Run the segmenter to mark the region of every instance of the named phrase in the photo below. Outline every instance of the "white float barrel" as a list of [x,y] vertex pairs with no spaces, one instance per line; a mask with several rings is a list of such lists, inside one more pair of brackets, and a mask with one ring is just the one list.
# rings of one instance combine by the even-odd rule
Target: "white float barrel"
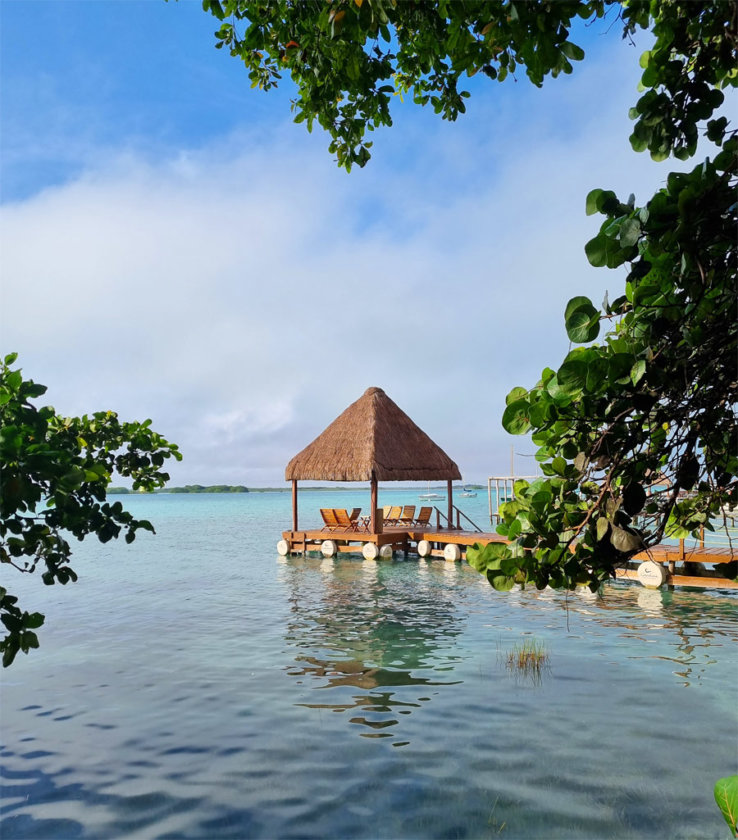
[[649,588],[658,588],[662,586],[666,579],[667,573],[664,566],[653,561],[649,560],[641,563],[637,570],[637,576],[639,581],[645,586]]
[[445,560],[454,562],[461,559],[461,550],[458,544],[447,544],[444,549],[444,556]]
[[379,550],[376,544],[368,542],[364,544],[362,549],[362,553],[365,559],[370,560],[375,560],[379,554]]

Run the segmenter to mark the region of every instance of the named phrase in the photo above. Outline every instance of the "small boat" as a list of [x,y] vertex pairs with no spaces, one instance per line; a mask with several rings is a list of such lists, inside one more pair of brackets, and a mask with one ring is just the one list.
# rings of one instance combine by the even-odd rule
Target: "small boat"
[[423,501],[441,501],[446,499],[446,496],[437,493],[431,492],[430,488],[430,484],[428,484],[428,491],[424,494],[420,494],[418,498]]

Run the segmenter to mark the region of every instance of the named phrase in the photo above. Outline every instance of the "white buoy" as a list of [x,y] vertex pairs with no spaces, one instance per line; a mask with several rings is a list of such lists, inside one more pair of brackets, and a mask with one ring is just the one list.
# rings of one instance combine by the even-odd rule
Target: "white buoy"
[[653,589],[661,587],[666,579],[667,573],[664,566],[653,561],[649,560],[641,563],[637,570],[637,575],[638,579],[645,587]]
[[379,551],[379,557],[382,559],[392,559],[393,555],[393,549],[391,545],[382,545]]
[[286,556],[289,552],[290,548],[289,542],[283,539],[278,541],[277,548],[278,554],[282,556]]
[[332,557],[336,555],[338,549],[337,544],[334,540],[324,540],[321,545],[321,550],[322,554],[326,557]]
[[430,542],[426,540],[420,540],[417,545],[417,552],[420,557],[426,557],[431,554],[432,546]]
[[461,558],[461,550],[458,544],[447,544],[444,549],[444,556],[445,560],[453,562],[459,561]]
[[362,549],[362,553],[365,559],[370,560],[375,560],[379,554],[379,550],[376,544],[368,542],[364,544]]

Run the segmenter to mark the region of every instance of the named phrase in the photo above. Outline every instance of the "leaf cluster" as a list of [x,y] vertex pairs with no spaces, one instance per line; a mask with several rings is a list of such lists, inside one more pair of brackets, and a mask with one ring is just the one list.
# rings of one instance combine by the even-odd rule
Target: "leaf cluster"
[[738,452],[736,441],[738,391],[737,228],[736,199],[738,141],[726,118],[713,116],[723,101],[722,87],[736,84],[736,5],[720,2],[637,2],[625,3],[622,13],[626,34],[638,27],[651,28],[656,37],[653,48],[641,58],[643,95],[630,115],[637,121],[630,142],[636,151],[648,150],[657,161],[672,153],[681,160],[694,153],[700,129],[719,151],[688,173],[669,173],[665,186],[640,208],[632,195],[624,202],[611,190],[595,189],[587,197],[586,212],[606,217],[598,233],[584,248],[593,267],[628,268],[624,294],[599,309],[584,295],[570,300],[564,315],[566,332],[574,347],[556,370],[547,367],[534,389],[516,388],[508,395],[502,426],[513,435],[531,433],[544,477],[532,484],[517,485],[515,500],[503,506],[499,532],[513,542],[470,551],[470,560],[499,589],[517,582],[571,588],[584,582],[594,588],[628,558],[667,537],[697,537],[738,501]]
[[[103,543],[123,534],[127,543],[133,542],[138,530],[154,531],[150,522],[134,518],[119,502],[109,503],[105,494],[114,473],[133,479],[133,488],[149,490],[163,486],[170,476],[162,469],[167,458],[182,459],[177,447],[152,430],[149,422],[121,422],[114,412],[101,412],[76,418],[60,417],[51,406],[37,407],[32,401],[46,393],[46,387],[24,379],[21,369],[11,369],[18,355],[9,354],[0,365],[0,562],[30,574],[40,567],[43,582],[48,585],[78,580],[70,562],[69,535],[81,540],[93,533]],[[19,651],[39,646],[33,630],[41,625],[44,616],[19,612],[15,598],[2,589],[0,593],[0,618],[8,634],[0,643],[4,666],[9,665]]]
[[315,121],[332,136],[329,151],[335,154],[339,165],[349,170],[353,165],[364,166],[370,158],[371,142],[365,139],[366,132],[392,124],[390,105],[393,96],[411,95],[415,104],[431,106],[443,119],[454,120],[465,111],[469,91],[463,88],[463,78],[479,73],[501,82],[519,71],[540,87],[545,77],[572,73],[573,63],[584,59],[584,50],[570,39],[570,27],[575,18],[603,17],[608,1],[560,0],[554,3],[483,0],[358,0],[300,0],[203,0],[203,8],[220,20],[216,44],[244,62],[253,87],[268,90],[278,85],[284,72],[288,72],[299,91],[292,104],[296,122],[305,122],[310,131]]
[[629,266],[624,294],[598,311],[586,297],[573,298],[565,310],[565,326],[572,343],[596,339],[602,322],[612,323],[600,344],[574,347],[557,370],[546,369],[534,389],[516,388],[509,394],[502,425],[512,434],[531,433],[545,478],[529,486],[521,486],[514,502],[506,506],[500,532],[532,552],[540,571],[554,562],[564,570],[563,586],[580,583],[579,568],[587,570],[593,583],[611,573],[616,564],[665,537],[699,536],[726,507],[738,503],[738,453],[736,449],[736,405],[738,401],[738,326],[735,281],[737,272],[735,199],[738,140],[731,133],[719,154],[688,173],[671,173],[664,187],[642,208],[620,201],[613,193],[595,189],[587,198],[588,211],[607,216],[598,234],[585,248],[593,265]]

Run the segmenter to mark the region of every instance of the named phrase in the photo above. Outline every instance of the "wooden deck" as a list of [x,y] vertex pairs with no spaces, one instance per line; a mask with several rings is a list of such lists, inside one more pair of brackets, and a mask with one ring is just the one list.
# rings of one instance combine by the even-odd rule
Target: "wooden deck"
[[429,556],[444,556],[444,550],[447,545],[458,545],[462,554],[456,559],[465,559],[465,549],[475,543],[486,544],[490,542],[506,542],[505,538],[495,533],[483,533],[474,531],[388,527],[378,533],[360,530],[314,528],[295,531],[290,530],[282,532],[282,538],[288,545],[291,553],[304,553],[308,551],[320,551],[324,541],[330,540],[335,543],[336,552],[361,553],[365,544],[369,543],[378,547],[391,546],[394,551],[401,551],[406,555],[410,553],[418,553],[418,544],[424,541],[430,544]]
[[617,578],[638,580],[638,565],[650,561],[666,567],[666,575],[663,585],[670,586],[674,585],[701,588],[713,588],[738,589],[738,580],[724,577],[704,566],[738,561],[738,553],[728,547],[709,547],[701,546],[687,549],[683,542],[679,545],[660,544],[635,556],[627,568],[616,570]]
[[[287,530],[282,533],[282,541],[278,546],[279,553],[305,553],[311,551],[327,553],[364,553],[365,558],[374,553],[375,557],[384,546],[390,546],[393,552],[402,552],[406,556],[411,553],[423,556],[442,557],[448,560],[462,560],[466,558],[466,549],[476,543],[485,545],[491,542],[508,542],[505,538],[495,533],[452,529],[388,527],[377,533],[361,530],[315,528],[300,530]],[[721,576],[704,566],[738,561],[738,552],[729,548],[698,547],[685,549],[684,545],[670,545],[662,544],[636,555],[627,567],[617,570],[617,578],[643,582],[638,573],[639,566],[649,561],[664,567],[664,585],[738,590],[738,580]],[[376,547],[377,551],[365,550],[367,544]],[[326,541],[331,541],[332,546],[325,546]],[[458,551],[448,548],[458,545]]]

